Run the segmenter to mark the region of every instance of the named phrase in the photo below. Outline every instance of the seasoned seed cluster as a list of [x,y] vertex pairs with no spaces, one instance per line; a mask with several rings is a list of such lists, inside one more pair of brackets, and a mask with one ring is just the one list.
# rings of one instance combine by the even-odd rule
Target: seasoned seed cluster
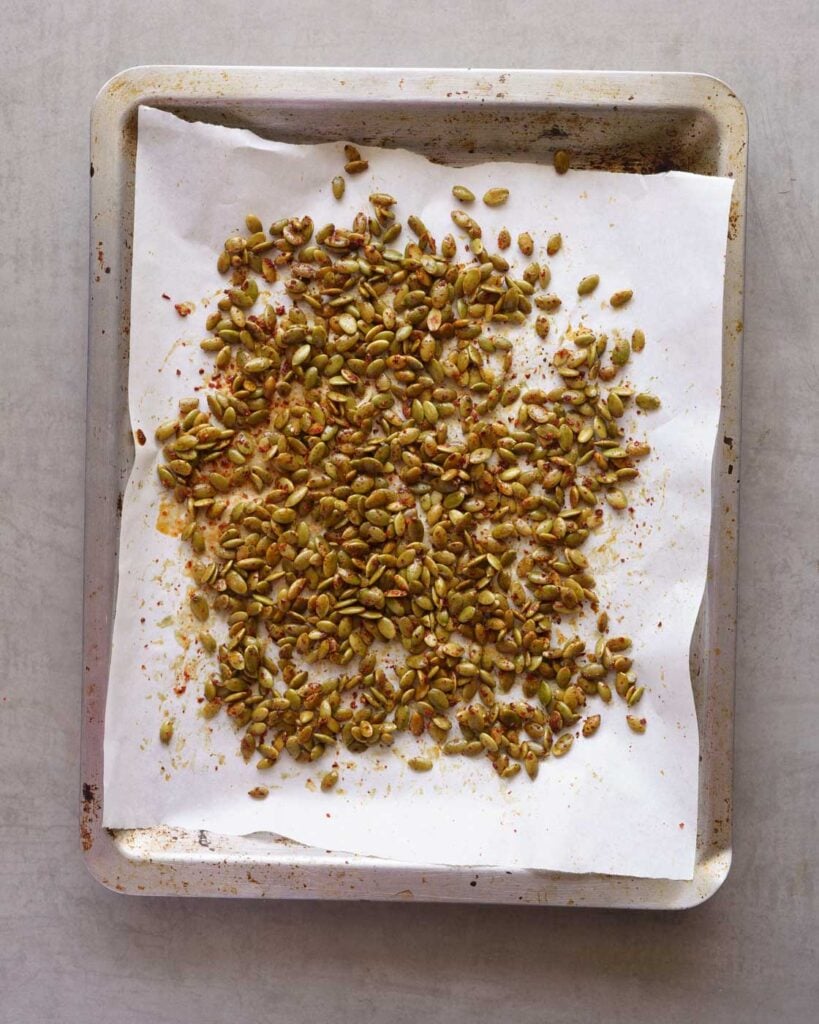
[[[201,624],[200,643],[215,658],[216,670],[204,684],[204,716],[226,711],[242,734],[241,752],[261,769],[271,768],[284,753],[299,762],[313,762],[341,746],[353,754],[392,745],[399,731],[432,738],[445,754],[487,757],[503,779],[524,771],[534,779],[544,758],[567,754],[577,732],[589,737],[600,727],[600,714],[585,715],[590,700],[611,701],[613,689],[630,708],[641,698],[626,637],[608,636],[608,615],[598,614],[596,641],[588,643],[569,629],[582,609],[599,610],[594,579],[583,545],[609,512],[628,508],[627,490],[649,446],[626,436],[622,419],[631,404],[650,410],[660,402],[616,380],[645,337],[613,341],[585,327],[571,331],[551,353],[556,385],[547,391],[528,389],[515,377],[512,342],[503,330],[531,323],[544,339],[560,299],[548,292],[550,268],[532,261],[517,278],[503,255],[486,250],[480,225],[460,207],[451,218],[467,239],[443,238],[439,246],[418,216],[406,220],[413,237],[402,249],[390,247],[403,231],[392,196],[377,192],[348,229],[329,224],[316,231],[310,216],[278,220],[265,232],[258,217],[247,216],[247,232],[227,239],[216,266],[229,280],[201,347],[216,358],[205,410],[196,397],[181,403],[178,416],[155,431],[165,456],[158,477],[188,513],[183,536],[195,553],[190,611]],[[215,612],[227,619],[227,639],[219,644],[206,627]],[[279,278],[288,299],[282,306],[259,300]],[[418,755],[407,762],[418,772],[432,768],[432,759]],[[323,791],[338,782],[337,764],[321,777]],[[535,249],[529,233],[517,240],[527,258]],[[491,189],[484,201],[505,202],[507,189]],[[313,679],[313,666],[333,667],[331,678]],[[347,173],[359,171],[360,156],[348,151]],[[456,186],[457,198],[472,202],[472,192]],[[560,235],[549,239],[549,253],[560,251]],[[344,182],[337,177],[332,190],[340,198]],[[570,639],[555,642],[555,625]]]

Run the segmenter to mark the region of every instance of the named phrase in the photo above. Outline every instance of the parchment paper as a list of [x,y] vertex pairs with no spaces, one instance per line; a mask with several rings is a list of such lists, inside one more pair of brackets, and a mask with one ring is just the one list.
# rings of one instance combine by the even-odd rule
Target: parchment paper
[[[333,200],[329,182],[343,164],[342,145],[295,146],[266,141],[247,131],[185,122],[167,113],[142,107],[139,114],[128,402],[134,431],[144,431],[124,498],[117,605],[105,725],[104,824],[109,827],[168,825],[233,834],[270,831],[317,847],[418,863],[485,865],[690,879],[695,855],[699,743],[687,660],[692,629],[704,587],[711,508],[710,464],[719,412],[724,260],[732,181],[678,173],[643,176],[579,170],[558,177],[552,168],[523,163],[486,164],[460,169],[439,166],[406,151],[363,149],[371,170],[348,180],[343,202]],[[191,639],[196,628],[186,616],[189,548],[173,535],[173,516],[156,478],[155,426],[176,414],[176,403],[206,379],[213,363],[198,347],[220,286],[214,258],[226,236],[242,230],[245,213],[255,211],[264,222],[308,212],[317,223],[349,224],[372,190],[397,195],[400,217],[416,212],[439,240],[450,229],[451,186],[465,183],[480,197],[490,185],[510,188],[511,198],[503,208],[472,207],[488,241],[503,227],[535,236],[535,258],[545,259],[545,238],[559,229],[565,246],[549,263],[553,290],[564,299],[547,344],[551,348],[562,329],[582,321],[597,330],[646,331],[647,349],[631,359],[625,379],[662,397],[661,411],[627,420],[654,448],[631,495],[635,513],[608,517],[589,554],[603,604],[616,594],[611,631],[634,637],[635,669],[647,689],[638,711],[649,721],[645,735],[635,737],[626,726],[624,703],[615,696],[608,708],[595,699],[589,711],[602,713],[603,723],[594,739],[578,739],[568,757],[545,761],[535,784],[522,777],[504,783],[483,760],[439,757],[433,771],[420,777],[405,767],[405,759],[433,747],[407,736],[394,753],[374,752],[360,759],[340,752],[341,782],[332,794],[315,791],[326,762],[302,767],[286,758],[271,772],[261,773],[239,757],[238,735],[224,714],[205,722],[196,702],[211,666]],[[529,386],[553,386],[541,342],[530,329],[515,336],[515,364],[532,374]],[[577,300],[576,283],[588,273],[600,274],[601,286],[592,298]],[[611,310],[606,298],[620,288],[634,288],[635,298],[622,310]],[[159,723],[172,716],[176,729],[170,748],[158,742]],[[272,790],[266,801],[253,801],[246,792],[262,782]],[[173,304],[195,302],[193,315],[181,320]],[[594,640],[592,617],[579,630]]]

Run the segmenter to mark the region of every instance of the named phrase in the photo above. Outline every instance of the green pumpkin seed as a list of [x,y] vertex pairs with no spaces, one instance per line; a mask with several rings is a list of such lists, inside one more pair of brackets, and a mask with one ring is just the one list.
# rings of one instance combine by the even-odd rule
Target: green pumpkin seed
[[574,741],[574,736],[569,733],[563,733],[554,743],[551,750],[554,757],[561,757],[568,753]]
[[577,287],[577,292],[579,296],[585,296],[591,294],[597,287],[599,283],[599,275],[593,274],[582,278]]
[[488,206],[492,207],[504,204],[507,200],[510,194],[508,189],[500,187],[494,187],[487,190],[483,197],[483,202]]
[[615,343],[612,350],[611,357],[612,363],[618,366],[624,366],[628,362],[630,355],[631,347],[627,339],[618,339]]
[[645,411],[650,411],[659,409],[661,405],[660,399],[657,397],[648,393],[638,393],[635,397],[635,401],[639,408]]
[[157,442],[163,443],[175,434],[178,428],[178,420],[169,420],[159,425],[156,430],[155,435]]

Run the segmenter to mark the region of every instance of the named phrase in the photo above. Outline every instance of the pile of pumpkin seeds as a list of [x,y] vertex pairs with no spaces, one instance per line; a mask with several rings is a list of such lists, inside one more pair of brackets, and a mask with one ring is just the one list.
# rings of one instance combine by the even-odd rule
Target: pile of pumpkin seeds
[[[201,625],[199,641],[215,662],[200,699],[205,718],[225,711],[241,734],[241,753],[263,771],[285,756],[305,763],[392,746],[399,732],[432,739],[442,754],[486,758],[504,780],[524,771],[533,780],[545,758],[564,756],[578,736],[591,737],[602,722],[589,703],[609,704],[615,693],[629,712],[642,697],[625,636],[610,636],[584,545],[608,515],[621,515],[648,444],[627,437],[623,424],[628,408],[655,409],[660,401],[617,380],[645,335],[613,341],[583,326],[552,346],[553,388],[529,391],[516,380],[510,328],[534,328],[543,339],[561,299],[549,292],[550,267],[531,261],[517,277],[503,254],[487,249],[480,225],[459,206],[451,215],[462,242],[448,233],[439,244],[417,215],[407,218],[408,242],[392,196],[376,193],[347,229],[330,224],[316,230],[310,216],[277,220],[266,232],[257,216],[247,216],[245,233],[227,238],[216,266],[229,279],[200,346],[216,360],[203,408],[198,397],[180,403],[178,416],[155,431],[164,455],[158,477],[187,512],[183,538],[194,552],[191,612]],[[596,615],[595,637],[587,643],[576,630],[585,609]],[[337,758],[321,779],[322,790],[333,788],[339,776]],[[209,628],[217,618],[226,621],[226,640],[218,644]],[[600,280],[592,274],[577,284],[580,296],[592,292]],[[410,755],[409,767],[426,772],[434,759]],[[532,236],[517,239],[523,256],[532,256]],[[361,170],[357,153],[347,152],[349,173]],[[484,201],[505,201],[506,189],[492,189]],[[646,720],[627,715],[634,732],[644,731]],[[557,255],[563,239],[554,234],[546,251]],[[469,189],[455,187],[456,198],[474,200]],[[331,185],[336,198],[343,196],[343,178]]]

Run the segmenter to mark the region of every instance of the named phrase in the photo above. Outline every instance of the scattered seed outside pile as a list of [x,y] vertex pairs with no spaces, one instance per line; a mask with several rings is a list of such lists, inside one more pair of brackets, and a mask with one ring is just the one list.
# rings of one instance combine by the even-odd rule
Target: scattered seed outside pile
[[619,308],[627,304],[633,296],[633,291],[629,289],[614,292],[609,300],[612,307]]
[[452,195],[461,202],[468,203],[474,202],[475,196],[471,190],[464,186],[460,185],[457,185],[452,188]]
[[488,206],[492,207],[501,205],[505,203],[509,196],[509,190],[501,187],[490,188],[483,196],[483,202]]
[[578,283],[577,292],[579,296],[585,296],[592,293],[596,289],[599,284],[599,275],[593,274],[585,277]]
[[[247,237],[228,237],[216,265],[231,280],[205,326],[220,374],[206,391],[206,411],[194,397],[155,431],[165,459],[157,474],[189,516],[181,537],[193,547],[196,588],[189,598],[193,618],[205,623],[213,610],[228,629],[223,644],[204,630],[198,637],[217,669],[204,684],[204,718],[225,711],[242,733],[241,754],[264,771],[285,756],[309,764],[342,744],[352,754],[392,746],[398,731],[432,738],[446,754],[488,758],[501,778],[536,777],[541,760],[566,755],[590,699],[612,700],[611,673],[618,697],[632,707],[642,696],[625,637],[606,638],[607,613],[598,613],[599,640],[590,648],[579,636],[555,645],[554,620],[566,627],[585,607],[597,612],[595,581],[581,546],[604,523],[604,507],[627,508],[625,491],[649,445],[627,439],[619,422],[632,399],[632,389],[612,383],[620,367],[645,345],[641,330],[614,342],[606,363],[606,340],[589,331],[574,334],[574,355],[559,338],[551,364],[560,384],[546,392],[526,390],[514,381],[513,349],[503,328],[532,322],[533,307],[552,313],[561,299],[540,292],[550,283],[550,268],[531,263],[519,280],[503,256],[486,251],[480,226],[464,211],[452,211],[453,222],[470,240],[464,263],[454,238],[443,238],[440,253],[420,217],[406,218],[414,240],[391,249],[402,229],[392,195],[372,193],[370,214],[358,213],[350,228],[316,227],[309,216],[280,219],[265,233],[257,215],[246,217]],[[290,305],[259,307],[256,273],[271,283],[281,275]],[[380,643],[398,644],[403,653],[392,674],[380,662]],[[310,678],[312,664],[336,665],[337,675],[318,684]],[[642,410],[659,408],[659,398],[640,392],[633,401]],[[347,146],[347,170],[367,167],[355,147]],[[488,205],[504,203],[509,191],[495,188],[483,197]],[[415,772],[432,769],[432,759],[412,756],[407,763]],[[533,237],[524,231],[517,242],[525,257],[533,252]],[[339,780],[335,767],[320,777],[325,792]],[[600,715],[583,719],[583,736],[597,731]],[[549,317],[535,317],[534,328],[545,339]],[[546,243],[550,256],[563,244],[559,233]],[[645,731],[645,720],[627,716],[632,731]],[[169,743],[174,726],[165,720],[159,738]],[[513,423],[492,416],[497,408],[513,412]],[[344,178],[332,180],[335,198],[343,196]],[[262,800],[269,790],[259,785],[249,795]],[[455,186],[461,202],[473,193]]]

